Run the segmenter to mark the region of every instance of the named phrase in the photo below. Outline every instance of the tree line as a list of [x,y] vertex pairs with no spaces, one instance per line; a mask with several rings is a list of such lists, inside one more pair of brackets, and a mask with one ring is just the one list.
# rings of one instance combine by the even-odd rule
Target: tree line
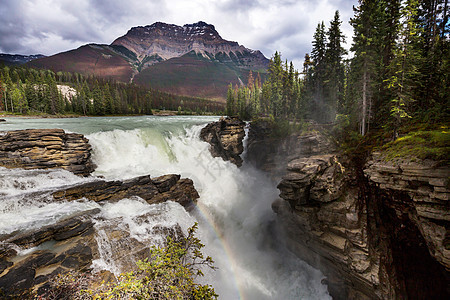
[[[0,111],[25,114],[30,113],[62,114],[73,113],[83,115],[94,115],[139,114],[152,114],[152,109],[171,110],[186,113],[194,113],[199,114],[210,112],[218,114],[224,112],[224,105],[213,101],[197,98],[173,95],[133,84],[126,84],[117,82],[110,79],[101,78],[90,75],[86,76],[77,73],[61,72],[55,72],[48,70],[40,70],[24,67],[11,67],[5,66],[0,69]],[[66,97],[57,86],[66,85],[76,90],[74,94]]]
[[270,61],[267,80],[261,84],[253,85],[250,75],[247,86],[229,87],[227,97],[227,115],[235,114],[245,118],[271,115],[278,119],[302,120],[311,119],[321,123],[340,121],[349,129],[357,131],[363,136],[372,128],[386,128],[393,131],[395,137],[398,127],[409,122],[442,122],[448,120],[450,87],[449,80],[449,43],[448,0],[409,0],[377,1],[359,0],[358,6],[354,8],[354,15],[349,22],[353,28],[353,38],[351,47],[352,57],[346,60],[347,52],[344,48],[345,39],[340,27],[342,22],[337,10],[327,29],[324,22],[318,23],[313,37],[311,54],[306,53],[302,72],[295,71],[292,63],[283,62],[280,53],[276,52]]

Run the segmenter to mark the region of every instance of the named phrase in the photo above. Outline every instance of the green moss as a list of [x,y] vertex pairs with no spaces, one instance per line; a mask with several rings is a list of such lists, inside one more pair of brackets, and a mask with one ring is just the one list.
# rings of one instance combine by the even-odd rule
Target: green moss
[[450,160],[450,132],[447,126],[441,126],[441,128],[433,130],[419,130],[410,132],[394,141],[388,143],[380,149],[386,154],[386,158],[390,160],[405,157],[415,157],[421,159],[430,159],[438,161],[449,162]]

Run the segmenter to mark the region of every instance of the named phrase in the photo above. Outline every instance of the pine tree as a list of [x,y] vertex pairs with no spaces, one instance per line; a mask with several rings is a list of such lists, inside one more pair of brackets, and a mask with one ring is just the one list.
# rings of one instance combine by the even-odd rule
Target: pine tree
[[326,69],[325,76],[325,98],[327,105],[327,111],[328,111],[326,119],[330,121],[334,120],[334,116],[337,108],[337,103],[343,103],[343,97],[344,75],[344,69],[342,61],[346,52],[342,45],[345,41],[345,38],[340,28],[341,23],[339,15],[339,11],[336,11],[334,18],[330,23],[330,27],[327,32],[327,44],[325,56],[325,65]]
[[323,114],[324,106],[324,91],[325,69],[326,63],[325,59],[326,47],[326,41],[325,26],[323,21],[317,25],[313,38],[311,55],[313,67],[313,72],[311,73],[311,77],[309,83],[311,86],[309,87],[310,91],[311,99],[308,99],[309,106],[308,109],[311,115],[315,120],[320,121],[324,121],[325,118]]
[[229,116],[233,116],[235,113],[235,100],[233,87],[231,83],[230,84],[228,88],[227,94],[226,111],[227,109],[226,114]]

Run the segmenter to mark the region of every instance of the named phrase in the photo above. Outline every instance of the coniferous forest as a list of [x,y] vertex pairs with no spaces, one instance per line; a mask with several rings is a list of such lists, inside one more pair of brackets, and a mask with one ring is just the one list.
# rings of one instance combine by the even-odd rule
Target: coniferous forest
[[449,72],[450,42],[449,37],[448,0],[430,1],[406,0],[384,1],[368,1],[360,0],[358,6],[354,8],[354,15],[349,22],[353,27],[353,37],[350,58],[345,58],[347,53],[343,46],[345,42],[340,26],[342,22],[338,10],[327,27],[323,21],[318,24],[313,37],[311,54],[306,53],[302,72],[295,71],[292,63],[284,62],[277,51],[270,60],[268,79],[260,86],[260,82],[254,80],[250,73],[247,87],[229,87],[227,98],[227,113],[231,115],[236,114],[244,118],[251,118],[270,115],[279,120],[313,120],[320,123],[336,122],[346,130],[358,131],[363,136],[372,128],[383,128],[393,132],[395,138],[399,126],[417,123],[440,123],[449,121],[449,97],[450,93]]
[[[78,73],[60,72],[55,73],[49,70],[40,70],[24,67],[12,67],[4,66],[0,71],[0,109],[11,113],[28,114],[48,114],[57,115],[71,113],[81,115],[91,115],[100,116],[104,115],[143,114],[152,114],[152,109],[168,110],[177,111],[181,113],[190,113],[201,114],[207,112],[219,113],[224,111],[224,104],[212,101],[190,97],[173,95],[133,84],[126,84],[107,79],[91,76],[84,76]],[[65,95],[58,86],[62,85],[73,88],[74,92],[70,95]]]

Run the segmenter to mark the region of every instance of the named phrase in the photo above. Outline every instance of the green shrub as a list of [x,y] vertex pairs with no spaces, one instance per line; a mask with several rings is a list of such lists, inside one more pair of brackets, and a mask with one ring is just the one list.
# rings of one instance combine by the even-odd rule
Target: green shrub
[[[165,247],[151,247],[149,258],[136,263],[139,270],[122,274],[119,277],[117,283],[103,283],[97,288],[86,288],[83,274],[74,275],[70,273],[61,276],[52,282],[53,288],[46,294],[36,299],[153,299],[188,299],[192,300],[203,299],[217,299],[217,295],[212,286],[199,284],[194,281],[196,277],[203,276],[202,266],[214,269],[214,262],[210,256],[205,257],[201,251],[204,246],[194,234],[198,227],[196,222],[188,231],[188,236],[175,240],[168,236]],[[52,296],[58,294],[58,298]]]
[[442,128],[439,130],[420,130],[411,132],[393,141],[386,144],[382,149],[386,154],[388,159],[407,157],[416,157],[420,159],[432,159],[438,161],[443,161],[448,162],[450,158],[450,133],[447,128]]

